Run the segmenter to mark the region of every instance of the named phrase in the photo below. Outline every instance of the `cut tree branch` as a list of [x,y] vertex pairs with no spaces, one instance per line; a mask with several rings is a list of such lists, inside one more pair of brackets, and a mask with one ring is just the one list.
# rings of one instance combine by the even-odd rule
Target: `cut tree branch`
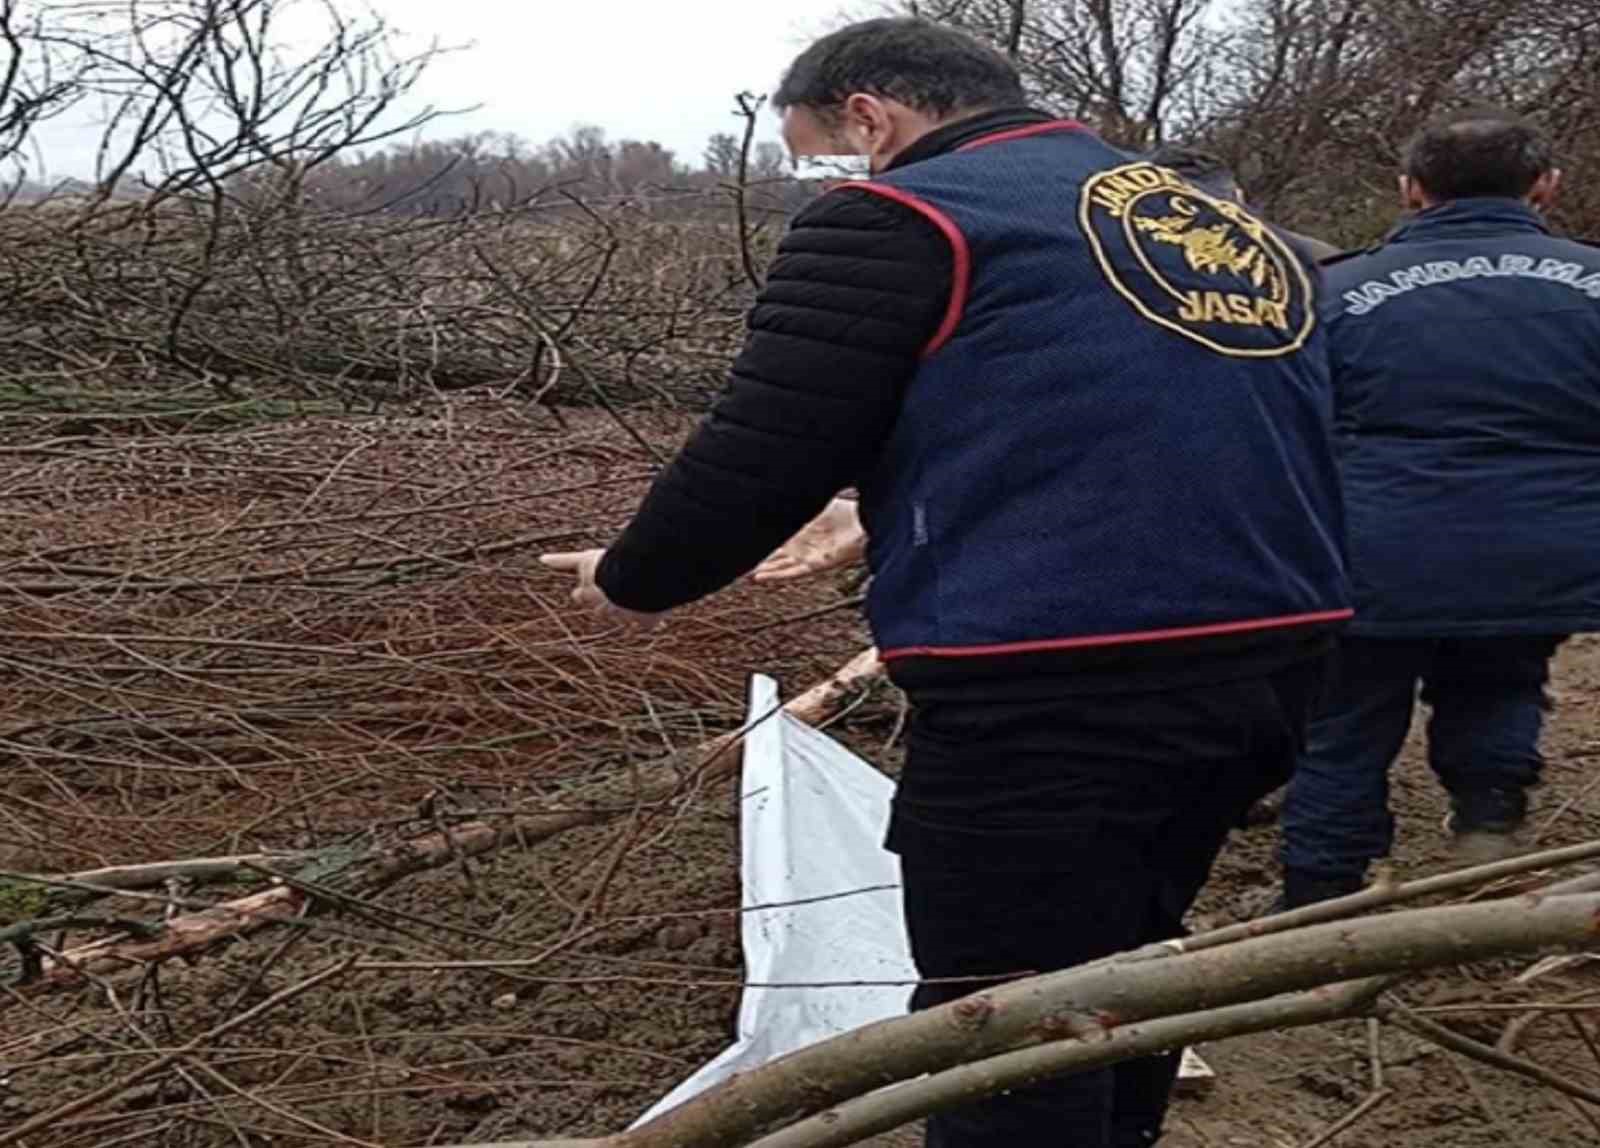
[[[160,935],[152,939],[104,939],[66,950],[58,961],[45,961],[42,973],[25,987],[29,994],[81,984],[86,974],[103,975],[176,957],[190,957],[223,940],[293,920],[305,902],[305,893],[289,886],[280,886],[168,920]],[[496,822],[476,821],[392,844],[352,860],[343,873],[345,884],[361,892],[372,892],[410,874],[489,853],[507,844],[531,845],[581,827],[603,824],[638,806],[609,802],[610,788],[602,784],[592,796],[599,807],[525,812]],[[865,650],[826,680],[781,706],[781,712],[809,724],[820,725],[881,678],[884,669],[874,649]],[[713,739],[689,754],[696,763],[688,778],[660,767],[639,786],[637,804],[657,804],[673,799],[690,787],[725,778],[737,768],[741,757],[734,752],[753,725]],[[585,794],[564,798],[563,805],[584,804]],[[775,714],[757,715],[756,724],[773,718]],[[221,859],[244,866],[244,858]]]
[[1015,982],[931,1010],[867,1026],[808,1047],[718,1085],[640,1127],[601,1142],[611,1148],[738,1148],[777,1126],[800,1120],[888,1085],[1037,1046],[1068,1042],[1096,1045],[1112,1039],[1126,1026],[1244,1004],[1327,984],[1550,948],[1596,946],[1600,895],[1518,899],[1412,911],[1302,929],[1194,953],[1129,957]]
[[1299,1027],[1344,1018],[1365,1007],[1371,993],[1380,990],[1385,978],[1375,979],[1198,1013],[1151,1021],[1115,1029],[1104,1040],[1056,1042],[975,1062],[868,1095],[806,1119],[755,1142],[752,1148],[842,1148],[936,1112],[1043,1080],[1085,1071],[1137,1057],[1159,1054],[1201,1042],[1271,1030]]

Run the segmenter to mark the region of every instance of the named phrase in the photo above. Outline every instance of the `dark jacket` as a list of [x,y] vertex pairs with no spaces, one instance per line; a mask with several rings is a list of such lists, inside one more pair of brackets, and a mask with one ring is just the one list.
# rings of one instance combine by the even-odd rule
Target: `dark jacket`
[[1515,200],[1459,200],[1423,212],[1398,227],[1381,247],[1327,264],[1325,305],[1337,394],[1337,437],[1347,501],[1350,558],[1359,611],[1352,631],[1369,636],[1475,636],[1570,632],[1600,628],[1600,250],[1550,235],[1537,212]]
[[[799,214],[785,237],[749,321],[749,335],[722,398],[677,458],[659,477],[636,517],[608,552],[599,570],[600,587],[620,606],[649,611],[672,608],[715,591],[744,574],[821,510],[831,495],[870,476],[897,425],[907,387],[919,369],[920,356],[950,312],[956,258],[949,237],[922,213],[860,187],[830,191]],[[1041,689],[1140,688],[1155,681],[1212,679],[1224,674],[1262,671],[1316,653],[1326,637],[1305,627],[1292,633],[1208,636],[1110,651],[1097,649],[962,660],[947,673],[958,684],[976,678],[1026,680],[1029,689],[1049,675]],[[930,134],[896,160],[896,172],[996,133],[1049,120],[1023,108],[968,119]]]

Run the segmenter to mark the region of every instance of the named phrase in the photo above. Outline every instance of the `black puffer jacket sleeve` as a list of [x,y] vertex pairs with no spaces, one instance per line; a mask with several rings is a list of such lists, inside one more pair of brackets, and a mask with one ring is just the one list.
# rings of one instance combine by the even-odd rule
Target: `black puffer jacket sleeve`
[[944,316],[952,286],[953,256],[948,240],[916,211],[861,189],[842,188],[826,194],[800,213],[785,236],[749,318],[747,338],[723,394],[684,448],[656,480],[632,522],[607,553],[598,571],[599,586],[616,605],[642,612],[666,611],[712,593],[740,578],[820,512],[834,494],[857,481],[877,456],[897,416],[905,387]]

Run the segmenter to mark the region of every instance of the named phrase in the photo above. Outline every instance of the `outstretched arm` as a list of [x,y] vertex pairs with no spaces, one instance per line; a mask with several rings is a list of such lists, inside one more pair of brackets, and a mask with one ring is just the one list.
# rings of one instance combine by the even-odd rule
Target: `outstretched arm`
[[749,320],[749,333],[723,394],[682,451],[658,477],[632,522],[596,565],[594,585],[610,605],[638,613],[657,614],[711,594],[749,572],[824,511],[832,497],[871,467],[897,417],[903,392],[944,315],[950,293],[953,261],[948,241],[916,212],[872,194],[846,188],[825,195],[801,213],[785,237]]

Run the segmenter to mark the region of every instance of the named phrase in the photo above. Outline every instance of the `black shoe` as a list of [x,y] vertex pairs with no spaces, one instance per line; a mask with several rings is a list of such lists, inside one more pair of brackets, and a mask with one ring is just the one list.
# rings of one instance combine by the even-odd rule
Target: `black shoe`
[[1316,903],[1339,898],[1360,892],[1364,887],[1363,879],[1355,876],[1321,876],[1290,869],[1285,871],[1282,897],[1283,911],[1295,909]]
[[1504,834],[1514,834],[1525,822],[1527,810],[1527,793],[1521,788],[1495,787],[1477,790],[1470,790],[1452,794],[1452,812],[1449,824],[1453,833],[1482,832]]

